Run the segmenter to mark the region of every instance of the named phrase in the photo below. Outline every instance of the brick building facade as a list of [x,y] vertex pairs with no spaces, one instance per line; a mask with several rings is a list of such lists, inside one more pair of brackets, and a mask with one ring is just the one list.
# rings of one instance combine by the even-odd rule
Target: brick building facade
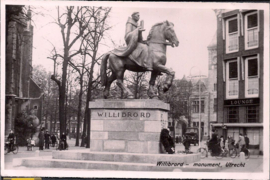
[[218,102],[217,123],[213,124],[213,125],[220,135],[227,136],[233,136],[235,140],[238,140],[239,134],[246,134],[250,140],[250,148],[263,149],[263,105],[264,101],[263,92],[264,49],[264,12],[261,10],[236,10],[225,11],[227,10],[215,10],[217,17],[217,92]]

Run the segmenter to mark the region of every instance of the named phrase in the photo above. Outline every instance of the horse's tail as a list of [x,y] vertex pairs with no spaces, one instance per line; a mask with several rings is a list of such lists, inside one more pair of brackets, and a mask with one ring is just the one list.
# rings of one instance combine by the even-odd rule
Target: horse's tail
[[107,61],[109,57],[110,53],[106,53],[108,54],[104,54],[101,62],[100,72],[101,80],[101,86],[106,86],[107,80],[107,72],[106,74],[107,66]]

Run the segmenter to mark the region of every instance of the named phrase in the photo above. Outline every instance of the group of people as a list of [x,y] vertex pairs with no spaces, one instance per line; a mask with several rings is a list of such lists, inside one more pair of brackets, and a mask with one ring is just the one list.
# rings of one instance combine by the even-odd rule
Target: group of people
[[55,147],[56,143],[57,145],[58,143],[60,151],[61,150],[63,150],[67,149],[68,145],[67,144],[67,138],[64,131],[60,137],[60,133],[56,135],[54,134],[50,135],[48,132],[48,130],[47,129],[44,135],[44,129],[42,129],[39,134],[39,150],[43,150],[44,145],[45,145],[45,149],[50,149],[50,144],[52,144],[52,147]]
[[245,148],[249,148],[249,142],[250,142],[248,137],[246,136],[248,135],[243,136],[240,132],[239,137],[239,138],[237,141],[237,142],[230,136],[226,139],[222,136],[219,137],[215,132],[212,136],[211,140],[209,136],[208,135],[207,143],[208,149],[212,151],[213,155],[218,155],[222,149],[230,150],[234,148],[234,146],[240,150],[238,151],[242,151],[244,147]]

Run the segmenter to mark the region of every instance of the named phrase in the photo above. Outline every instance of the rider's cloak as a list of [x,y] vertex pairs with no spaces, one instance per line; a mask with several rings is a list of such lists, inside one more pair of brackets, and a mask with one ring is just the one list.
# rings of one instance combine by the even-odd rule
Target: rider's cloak
[[142,35],[140,30],[139,32],[139,28],[138,23],[131,18],[129,17],[127,22],[126,25],[125,39],[127,46],[125,47],[120,47],[113,50],[110,52],[117,56],[122,57],[128,57],[134,62],[138,65],[147,69],[148,70],[152,70],[152,66],[150,62],[149,61],[149,57],[148,46],[139,42],[142,41]]

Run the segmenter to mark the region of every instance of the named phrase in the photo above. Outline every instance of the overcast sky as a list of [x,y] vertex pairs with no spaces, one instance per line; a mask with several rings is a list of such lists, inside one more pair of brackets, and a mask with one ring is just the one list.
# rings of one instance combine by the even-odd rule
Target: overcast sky
[[[207,75],[208,73],[208,54],[207,47],[211,41],[216,31],[216,17],[214,11],[210,8],[199,9],[187,8],[167,8],[157,7],[159,8],[143,7],[132,8],[128,7],[113,7],[110,15],[109,22],[113,27],[108,33],[111,37],[113,41],[117,43],[124,42],[125,25],[128,18],[132,13],[136,11],[140,12],[141,18],[144,22],[146,31],[143,32],[143,38],[146,39],[150,29],[155,23],[167,20],[174,23],[175,27],[174,28],[180,43],[178,47],[171,48],[173,47],[168,46],[167,51],[167,62],[166,66],[172,68],[176,73],[176,78],[182,78],[184,74],[189,76],[190,70],[193,66],[197,66],[199,68],[194,68],[191,73],[194,74],[198,73],[200,67],[201,73]],[[62,42],[60,31],[58,27],[54,24],[48,23],[53,21],[49,15],[56,17],[55,6],[43,6],[44,12],[47,16],[43,17],[38,15],[34,16],[34,38],[33,61],[34,65],[40,64],[49,70],[53,70],[53,64],[51,60],[47,59],[52,48],[51,44],[61,44]],[[104,47],[103,51],[111,50],[112,47]]]

